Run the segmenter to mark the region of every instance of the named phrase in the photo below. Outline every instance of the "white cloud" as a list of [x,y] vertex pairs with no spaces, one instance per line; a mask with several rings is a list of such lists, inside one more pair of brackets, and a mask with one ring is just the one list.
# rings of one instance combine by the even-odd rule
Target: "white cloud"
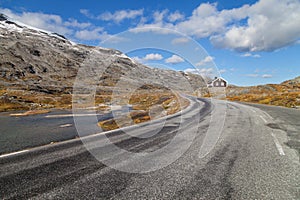
[[9,9],[4,9],[0,8],[0,13],[2,13],[10,17],[11,18],[21,22],[28,25],[41,29],[52,32],[55,32],[63,35],[67,34],[68,35],[72,34],[73,31],[65,25],[62,19],[59,15],[48,14],[31,12],[16,13],[12,11]]
[[85,9],[80,9],[80,13],[86,16],[87,17],[92,18],[94,17],[90,14],[89,10]]
[[64,23],[64,25],[70,27],[74,27],[82,29],[86,28],[91,26],[91,23],[81,23],[79,22],[75,19],[70,19],[70,20]]
[[174,45],[179,44],[184,44],[189,42],[190,40],[188,38],[184,37],[181,37],[173,39],[171,43]]
[[167,63],[176,64],[184,62],[184,61],[185,60],[180,57],[176,55],[172,55],[172,56],[166,59],[165,62]]
[[141,63],[143,63],[143,59],[137,56],[131,58],[136,62]]
[[196,74],[207,77],[208,76],[212,76],[214,73],[214,69],[212,68],[203,68],[199,69],[193,68],[188,68],[184,70],[185,71],[183,72]]
[[[140,23],[136,26],[141,29],[132,30],[136,32],[146,32],[151,31],[164,34],[169,33],[168,30],[158,29],[157,27],[175,30],[196,38],[209,38],[211,42],[215,47],[235,50],[239,52],[250,52],[244,56],[260,57],[258,54],[250,54],[251,52],[268,51],[276,50],[299,42],[300,36],[300,0],[260,0],[251,5],[244,5],[238,8],[218,10],[216,3],[201,3],[189,16],[185,16],[178,11],[171,13],[167,10],[155,11],[151,17],[145,18],[143,9],[131,10],[120,10],[113,12],[105,12],[98,16],[94,16],[87,9],[81,9],[80,13],[90,18],[97,19],[119,23],[126,19],[135,19],[140,16]],[[8,9],[0,9],[1,12],[17,20],[35,27],[62,34],[70,35],[74,34],[75,29],[91,28],[89,23],[83,23],[79,22],[75,19],[65,21],[58,15],[40,13],[24,12],[20,14],[15,13]],[[171,44],[178,44],[183,43],[186,41],[174,40]],[[96,35],[94,30],[90,30],[95,36]]]
[[107,38],[108,36],[109,35],[105,32],[103,32],[103,28],[96,28],[92,30],[82,30],[76,31],[75,36],[77,39],[84,40],[103,40]]
[[257,73],[253,73],[255,74],[249,74],[245,75],[248,77],[257,78],[271,78],[274,76],[270,74],[265,74],[261,75]]
[[266,74],[262,75],[262,78],[270,78],[274,77],[270,74]]
[[235,21],[242,19],[246,17],[246,12],[245,12],[248,7],[247,5],[240,8],[230,10],[226,10],[218,11],[217,8],[217,4],[202,3],[195,9],[190,17],[186,20],[177,24],[176,25],[176,29],[189,35],[194,36],[198,38],[202,38],[209,37],[215,34],[221,33],[225,31],[227,25]]
[[162,11],[155,11],[153,15],[154,23],[162,23],[164,19],[165,15],[166,16],[168,12],[168,10],[166,9]]
[[222,34],[211,37],[211,41],[216,47],[233,49],[239,51],[246,51],[250,52],[261,51],[272,51],[287,46],[296,42],[300,37],[300,25],[299,21],[300,17],[300,1],[296,0],[261,0],[246,9],[248,18],[246,25],[234,25],[230,27]]
[[164,57],[160,54],[156,53],[152,53],[148,54],[141,58],[142,57],[139,57],[135,56],[137,57],[132,57],[133,60],[140,63],[144,63],[148,61],[155,60],[162,60],[163,58]]
[[183,20],[184,19],[184,15],[179,12],[180,11],[174,11],[176,12],[172,13],[168,16],[168,20],[171,22],[180,21],[178,20]]
[[135,33],[148,32],[152,32],[162,34],[166,34],[173,33],[175,28],[173,24],[172,23],[168,23],[164,20],[168,17],[168,12],[169,12],[166,8],[165,10],[159,11],[155,11],[152,16],[152,18],[153,22],[149,23],[145,23],[148,21],[144,19],[139,23],[137,27],[130,30],[130,31]]
[[[197,38],[209,38],[211,42],[215,47],[235,50],[239,52],[248,52],[271,51],[296,43],[300,37],[300,0],[260,0],[251,5],[244,5],[238,8],[218,10],[216,3],[202,3],[193,11],[191,15],[185,18],[173,13],[175,18],[169,16],[167,10],[160,11],[156,11],[153,16],[153,22],[147,24],[145,20],[137,27],[148,27],[148,29],[139,29],[143,31],[154,31],[153,27],[169,28]],[[255,54],[251,57],[260,57]]]
[[246,9],[250,6],[246,5],[242,7],[230,10],[217,11],[217,4],[202,3],[193,11],[191,16],[185,18],[184,15],[177,12],[172,13],[168,16],[168,10],[156,11],[153,16],[153,23],[142,23],[137,27],[154,27],[169,28],[186,34],[190,36],[194,36],[198,38],[203,38],[212,36],[212,35],[226,31],[226,27],[227,25],[239,20],[244,19],[247,15]]
[[196,66],[204,66],[212,63],[214,59],[214,58],[210,56],[206,56],[205,58],[197,63],[196,62]]
[[[4,9],[0,8],[0,12],[6,15],[15,20],[19,21],[23,23],[43,30],[57,33],[81,40],[104,40],[109,38],[113,35],[108,34],[102,27],[95,27],[90,23],[84,22],[82,23],[75,19],[69,19],[65,21],[58,15],[39,13],[30,12],[16,13],[8,9]],[[89,14],[87,10],[80,10],[81,13],[85,14]],[[111,41],[114,39],[116,40],[121,38],[114,37]]]
[[245,53],[240,56],[244,57],[248,57],[258,58],[262,57],[258,54],[252,54],[248,52],[249,53]]
[[164,57],[160,54],[156,53],[150,53],[152,54],[147,54],[143,59],[147,61],[152,60],[162,60],[163,58]]
[[248,77],[256,78],[259,77],[259,74],[246,74],[247,78]]
[[138,9],[140,10],[120,10],[116,11],[113,13],[109,12],[105,12],[98,16],[97,18],[102,20],[105,21],[113,21],[117,23],[119,23],[124,20],[127,19],[133,19],[139,16],[142,16],[143,14],[143,9]]

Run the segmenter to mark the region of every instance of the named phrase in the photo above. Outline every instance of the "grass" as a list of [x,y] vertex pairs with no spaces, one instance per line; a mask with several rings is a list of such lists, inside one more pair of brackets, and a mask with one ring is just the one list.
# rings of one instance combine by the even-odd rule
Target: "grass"
[[[92,107],[99,111],[110,111],[110,105],[112,101],[117,99],[119,105],[125,105],[129,104],[132,105],[132,110],[129,114],[122,116],[118,119],[113,119],[99,122],[98,125],[102,127],[105,130],[112,130],[117,128],[140,123],[155,119],[165,115],[169,115],[178,112],[189,105],[189,101],[170,91],[168,89],[155,86],[147,85],[147,87],[142,87],[129,96],[129,94],[120,94],[112,96],[112,93],[108,91],[98,91],[94,97],[95,106],[81,104],[82,108]],[[72,94],[49,94],[30,90],[0,89],[0,112],[7,111],[26,111],[14,114],[11,116],[26,116],[47,113],[49,110],[54,108],[59,109],[72,109]],[[82,96],[81,98],[91,98]]]
[[300,106],[300,84],[292,84],[294,85],[286,84],[268,84],[270,85],[242,88],[243,87],[229,88],[227,90],[227,99],[233,101],[249,102],[254,103],[270,105],[287,107],[292,108]]
[[[129,99],[128,103],[132,105],[132,111],[121,116],[116,119],[111,119],[99,122],[98,125],[105,131],[109,130],[113,130],[119,128],[127,126],[141,123],[155,119],[165,115],[169,115],[178,112],[183,109],[189,105],[189,101],[169,91],[165,90],[165,91],[153,89],[142,89],[131,95]],[[124,99],[129,98],[123,97]]]

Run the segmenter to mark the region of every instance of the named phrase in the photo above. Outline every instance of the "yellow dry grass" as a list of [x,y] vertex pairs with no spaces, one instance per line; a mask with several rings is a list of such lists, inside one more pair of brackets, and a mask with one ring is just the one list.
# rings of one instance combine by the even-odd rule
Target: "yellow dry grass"
[[[233,101],[249,102],[254,103],[262,104],[279,106],[288,107],[293,108],[291,107],[296,107],[300,106],[300,84],[291,85],[287,84],[280,84],[276,85],[274,84],[270,84],[266,86],[261,86],[245,88],[235,88],[236,92],[232,95],[227,94],[227,99]],[[233,90],[230,87],[229,90]],[[248,91],[246,92],[242,92],[246,90]]]
[[[158,116],[162,113],[152,113],[150,117],[150,110],[156,106],[160,106],[167,115],[173,114],[185,108],[189,105],[189,101],[183,98],[176,94],[172,93],[168,91],[160,91],[142,90],[132,95],[129,100],[129,104],[133,105],[132,107],[133,111],[117,119],[111,119],[99,122],[98,124],[102,129],[106,131],[108,130],[112,130],[130,125],[142,123],[151,120],[151,116]],[[163,110],[158,110],[160,112]]]

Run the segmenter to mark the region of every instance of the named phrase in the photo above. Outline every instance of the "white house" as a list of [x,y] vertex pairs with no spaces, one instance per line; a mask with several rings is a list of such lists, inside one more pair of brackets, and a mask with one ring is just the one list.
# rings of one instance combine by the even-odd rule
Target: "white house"
[[227,87],[228,85],[228,83],[224,78],[220,77],[215,77],[215,79],[209,82],[208,81],[207,87]]

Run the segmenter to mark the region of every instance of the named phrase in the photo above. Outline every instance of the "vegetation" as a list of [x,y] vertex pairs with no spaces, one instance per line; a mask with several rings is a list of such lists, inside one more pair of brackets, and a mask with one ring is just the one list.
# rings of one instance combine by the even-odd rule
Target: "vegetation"
[[227,90],[227,99],[233,101],[238,101],[247,102],[270,105],[281,106],[292,108],[298,108],[300,105],[300,82],[292,80],[291,81],[287,81],[280,84],[272,84],[250,87],[240,87],[230,86]]
[[[117,100],[118,105],[131,105],[132,109],[130,112],[121,116],[117,119],[111,119],[99,122],[98,125],[102,127],[105,130],[112,130],[114,129],[144,122],[164,116],[176,113],[188,106],[189,101],[174,93],[173,93],[165,88],[150,86],[143,86],[128,97],[129,94],[121,94],[112,96],[112,92],[103,91],[99,90],[95,96],[95,107],[92,108],[101,111],[111,112],[110,107],[113,100]],[[6,88],[7,89],[0,89],[0,112],[7,111],[24,111],[19,113],[13,114],[10,116],[24,116],[47,113],[51,109],[71,109],[72,105],[72,95],[63,93],[51,94],[29,90],[26,90]]]
[[143,89],[136,92],[129,98],[129,102],[132,106],[132,111],[121,116],[116,119],[111,119],[99,122],[98,125],[104,130],[111,130],[127,126],[144,122],[161,117],[165,115],[169,115],[178,112],[183,109],[189,105],[189,101],[183,98],[178,95],[165,90],[143,90]]

